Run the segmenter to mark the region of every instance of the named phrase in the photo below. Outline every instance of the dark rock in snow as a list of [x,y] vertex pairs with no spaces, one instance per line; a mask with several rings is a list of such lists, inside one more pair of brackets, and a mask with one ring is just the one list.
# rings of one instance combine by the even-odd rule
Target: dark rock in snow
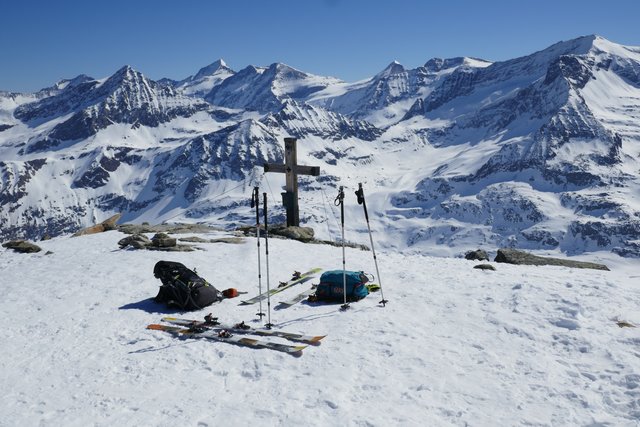
[[487,270],[496,271],[496,269],[493,265],[489,264],[479,264],[473,267],[474,269]]
[[465,259],[469,260],[488,261],[489,259],[487,252],[483,250],[479,249],[478,250],[467,252],[465,255]]
[[277,235],[304,242],[311,242],[314,238],[314,230],[310,227],[305,227],[291,226],[287,227],[282,226],[270,228],[269,232],[274,235]]
[[32,243],[22,240],[16,240],[10,241],[1,245],[4,247],[13,250],[20,253],[33,253],[40,252],[42,249],[38,246]]
[[576,261],[547,257],[542,257],[533,255],[526,252],[513,249],[499,249],[494,262],[505,263],[520,265],[531,265],[542,266],[546,265],[557,266],[562,266],[574,268],[579,268],[603,270],[609,271],[609,269],[606,265],[594,263]]
[[152,237],[151,241],[153,246],[158,247],[166,248],[168,247],[172,247],[176,246],[177,242],[176,238],[172,238],[164,233],[158,233]]
[[118,243],[121,249],[123,249],[130,246],[136,249],[144,249],[152,244],[152,241],[146,236],[142,234],[134,234],[121,239]]

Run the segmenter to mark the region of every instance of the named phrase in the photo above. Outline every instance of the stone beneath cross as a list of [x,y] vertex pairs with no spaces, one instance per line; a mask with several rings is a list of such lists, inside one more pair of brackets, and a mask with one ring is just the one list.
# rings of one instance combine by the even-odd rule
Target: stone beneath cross
[[316,166],[302,166],[297,164],[297,138],[285,138],[285,164],[280,164],[266,163],[264,166],[264,172],[277,172],[286,174],[286,192],[282,194],[283,204],[286,208],[287,226],[299,226],[298,183],[297,179],[298,175],[303,175],[320,176],[320,167]]

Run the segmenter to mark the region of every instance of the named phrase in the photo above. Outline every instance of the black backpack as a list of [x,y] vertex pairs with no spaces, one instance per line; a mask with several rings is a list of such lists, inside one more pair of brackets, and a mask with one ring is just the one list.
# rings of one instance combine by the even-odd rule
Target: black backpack
[[192,271],[180,263],[167,261],[158,261],[154,268],[154,276],[161,280],[162,284],[157,295],[154,300],[159,303],[165,303],[170,306],[176,306],[184,310],[197,310],[207,306],[224,298],[223,294],[212,285]]

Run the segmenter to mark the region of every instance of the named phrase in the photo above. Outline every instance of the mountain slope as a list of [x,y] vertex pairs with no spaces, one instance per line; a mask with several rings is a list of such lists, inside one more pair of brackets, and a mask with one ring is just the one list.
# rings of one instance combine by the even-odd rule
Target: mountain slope
[[280,129],[292,137],[301,138],[308,136],[316,136],[328,141],[350,138],[356,138],[366,141],[373,141],[382,135],[383,131],[365,121],[352,120],[342,115],[306,104],[301,104],[292,100],[284,101],[283,108],[278,112],[267,115],[262,122],[275,129]]
[[74,85],[68,85],[58,93],[36,102],[22,105],[15,110],[14,116],[31,127],[36,128],[42,123],[56,119],[61,119],[52,129],[29,142],[25,150],[26,153],[40,152],[58,147],[65,141],[83,140],[115,123],[123,123],[139,126],[156,127],[177,117],[188,117],[209,107],[204,102],[192,100],[179,94],[172,88],[156,84],[126,65],[105,81],[86,80]]
[[[354,83],[309,74],[278,63],[265,68],[249,66],[235,74],[220,60],[181,82],[153,82],[127,66],[102,81],[82,76],[32,94],[0,94],[0,237],[39,237],[69,231],[119,211],[127,221],[208,221],[230,226],[252,221],[246,209],[252,185],[271,188],[274,220],[282,220],[283,211],[277,193],[285,178],[280,174],[263,174],[262,163],[282,160],[282,138],[298,137],[298,164],[321,166],[320,178],[300,177],[301,219],[322,238],[338,238],[330,199],[341,185],[351,193],[362,182],[369,196],[374,228],[382,246],[456,255],[481,245],[557,250],[570,254],[606,250],[627,256],[640,256],[640,48],[617,45],[596,35],[558,43],[524,57],[493,63],[471,58],[432,59],[412,71],[395,62],[370,79]],[[362,234],[361,207],[349,200],[347,233]]]
[[[638,175],[629,171],[639,170],[636,144],[639,128],[626,119],[621,126],[604,118],[622,102],[633,111],[638,105],[638,85],[633,81],[624,81],[620,74],[634,76],[640,58],[633,49],[618,48],[601,38],[593,36],[558,44],[530,56],[489,66],[460,76],[455,72],[425,100],[421,115],[407,120],[413,128],[440,120],[441,128],[427,128],[429,141],[437,146],[460,146],[460,151],[477,151],[479,145],[486,154],[473,166],[455,169],[447,162],[418,184],[415,192],[403,193],[394,203],[397,207],[420,206],[433,212],[443,203],[460,205],[455,201],[459,194],[471,199],[481,217],[477,227],[499,235],[501,244],[511,244],[537,246],[541,243],[571,251],[579,240],[581,248],[613,247],[626,252],[625,246],[634,246],[640,231],[640,210],[625,200],[637,187]],[[502,198],[510,199],[509,192],[524,186],[528,195],[524,199],[533,211],[525,207],[512,222],[519,224],[512,235],[499,229],[497,215],[514,207],[512,202],[497,211],[483,204],[488,189],[505,188],[509,188]],[[564,223],[560,228],[553,207],[543,215],[535,213],[538,198],[554,200],[553,204],[565,210],[582,206],[570,215],[563,215]],[[608,102],[593,94],[617,93],[623,86],[625,94]],[[455,208],[449,215],[440,215],[440,219],[469,221]],[[532,216],[539,218],[532,224],[519,218]],[[620,185],[628,190],[620,193]],[[591,211],[600,215],[585,214]]]
[[310,101],[331,110],[359,119],[367,120],[378,126],[384,127],[397,123],[407,114],[414,104],[430,94],[443,78],[459,68],[468,69],[487,66],[491,63],[470,58],[455,58],[443,60],[436,57],[428,61],[424,66],[411,70],[406,70],[402,65],[395,61],[382,71],[369,80],[342,87],[343,93],[333,97],[332,90],[327,90],[314,95]]

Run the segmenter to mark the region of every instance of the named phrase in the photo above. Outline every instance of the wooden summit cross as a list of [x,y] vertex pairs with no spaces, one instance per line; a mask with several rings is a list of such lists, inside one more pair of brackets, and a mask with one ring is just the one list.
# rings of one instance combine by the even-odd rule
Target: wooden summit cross
[[283,205],[286,209],[287,226],[299,226],[298,185],[297,176],[302,175],[320,176],[320,167],[316,166],[302,166],[297,164],[297,138],[284,138],[285,144],[285,164],[280,164],[264,163],[264,172],[278,172],[286,174],[286,192],[282,194]]

